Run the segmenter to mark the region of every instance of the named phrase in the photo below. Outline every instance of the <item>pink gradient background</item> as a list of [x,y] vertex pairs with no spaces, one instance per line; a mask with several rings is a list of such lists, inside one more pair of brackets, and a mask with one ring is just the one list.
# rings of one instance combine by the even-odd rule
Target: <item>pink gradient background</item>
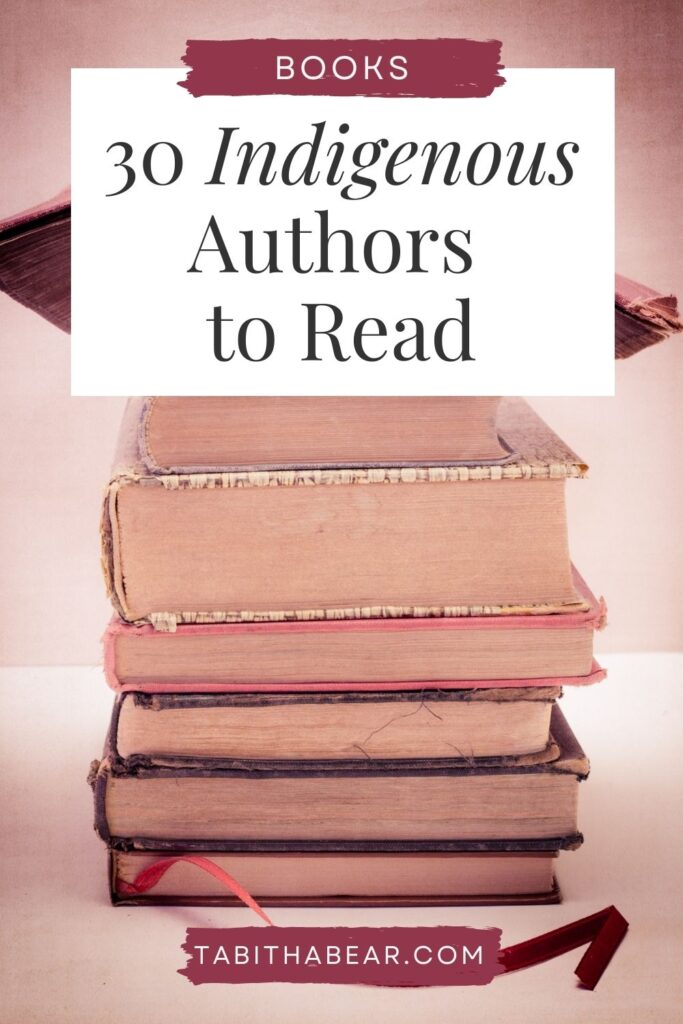
[[[71,66],[179,66],[186,39],[261,36],[460,36],[503,40],[503,62],[509,66],[614,66],[617,71],[617,264],[619,271],[665,291],[683,292],[683,271],[679,263],[683,163],[680,159],[681,118],[679,42],[683,25],[680,3],[669,1],[645,3],[574,0],[550,4],[533,0],[433,3],[290,2],[122,2],[7,0],[3,6],[1,104],[4,153],[0,218],[57,193],[69,180],[69,70]],[[100,660],[99,639],[109,614],[98,569],[99,501],[113,447],[123,400],[69,398],[69,338],[2,295],[0,301],[2,420],[0,526],[2,665],[91,664]],[[681,570],[683,489],[680,450],[683,439],[683,344],[677,339],[618,365],[616,399],[542,399],[533,403],[551,424],[592,466],[589,481],[568,484],[573,558],[593,589],[609,598],[610,628],[599,640],[599,650],[681,650]]]

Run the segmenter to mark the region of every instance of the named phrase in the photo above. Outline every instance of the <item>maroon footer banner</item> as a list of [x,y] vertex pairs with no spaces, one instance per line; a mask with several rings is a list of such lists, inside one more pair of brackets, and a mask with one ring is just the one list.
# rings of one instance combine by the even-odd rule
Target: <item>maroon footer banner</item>
[[501,929],[457,927],[262,927],[229,929],[189,928],[183,949],[191,956],[187,966],[179,972],[195,984],[210,982],[243,983],[270,982],[355,984],[392,986],[485,985],[504,969],[499,960]]

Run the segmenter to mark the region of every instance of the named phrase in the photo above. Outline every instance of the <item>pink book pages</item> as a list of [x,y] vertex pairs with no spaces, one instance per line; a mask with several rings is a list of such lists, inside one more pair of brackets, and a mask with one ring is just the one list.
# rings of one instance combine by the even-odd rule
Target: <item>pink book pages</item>
[[[364,688],[363,684],[335,682],[240,683],[234,682],[215,683],[206,681],[145,682],[120,684],[113,671],[108,671],[105,657],[105,674],[108,684],[117,692],[170,693],[244,693],[248,692],[277,693],[298,693],[353,692]],[[374,682],[367,688],[380,692],[422,690],[481,689],[517,688],[524,687],[558,687],[593,684],[605,678],[607,672],[594,660],[592,670],[588,675],[577,677],[552,677],[531,679],[458,681],[406,681]]]
[[[180,625],[170,641],[175,644],[184,637],[205,637],[210,638],[248,636],[255,638],[277,635],[294,640],[304,634],[346,634],[351,637],[375,634],[391,635],[426,632],[430,635],[464,631],[488,633],[495,631],[594,631],[603,628],[606,617],[605,600],[595,598],[578,572],[574,570],[574,584],[588,606],[586,611],[541,615],[448,617],[440,618],[386,619],[198,624]],[[122,682],[117,673],[115,644],[118,637],[142,637],[155,641],[169,642],[169,634],[157,631],[149,624],[135,626],[113,617],[103,637],[105,678],[110,687],[118,692],[227,692],[351,692],[358,689],[391,690],[502,688],[530,686],[538,687],[592,684],[604,678],[605,672],[593,658],[588,671],[581,674],[558,674],[528,678],[453,679],[349,680],[295,680],[240,681],[193,678],[188,674],[187,678],[156,680],[148,678]]]

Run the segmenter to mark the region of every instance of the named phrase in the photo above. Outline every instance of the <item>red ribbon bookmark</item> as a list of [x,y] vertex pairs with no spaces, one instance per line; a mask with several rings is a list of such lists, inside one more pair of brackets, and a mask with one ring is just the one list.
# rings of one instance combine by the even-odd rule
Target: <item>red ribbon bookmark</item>
[[593,991],[625,935],[628,928],[628,922],[614,906],[610,906],[594,914],[513,946],[500,950],[499,959],[506,973],[542,963],[588,943],[590,944],[575,971],[580,981],[587,988]]
[[[543,934],[501,950],[497,957],[504,974],[545,962],[588,943],[588,948],[574,971],[583,986],[591,990],[595,988],[628,930],[628,923],[615,906],[608,906],[601,911]],[[258,915],[267,925],[274,926],[273,922],[257,902],[239,882],[208,858],[195,855],[181,855],[154,862],[142,870],[131,883],[117,878],[116,891],[126,895],[137,895],[145,893],[156,885],[170,867],[179,862],[189,863],[209,873]]]
[[116,884],[117,891],[127,895],[135,895],[142,894],[154,887],[170,867],[179,862],[189,863],[207,872],[215,878],[259,916],[267,925],[274,926],[273,922],[257,902],[239,882],[208,858],[194,855],[180,855],[175,857],[156,861],[145,868],[138,874],[131,884],[118,878]]

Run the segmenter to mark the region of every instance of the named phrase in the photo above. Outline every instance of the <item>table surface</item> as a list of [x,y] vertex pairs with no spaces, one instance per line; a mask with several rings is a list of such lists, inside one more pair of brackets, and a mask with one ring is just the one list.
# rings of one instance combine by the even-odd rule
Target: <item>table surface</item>
[[561,855],[558,872],[565,899],[561,906],[390,910],[273,910],[278,925],[411,925],[460,924],[502,927],[505,946],[615,904],[630,922],[630,932],[594,993],[579,988],[573,973],[581,953],[576,950],[544,965],[499,978],[486,988],[379,989],[357,986],[282,985],[194,986],[175,972],[186,963],[181,948],[187,926],[242,926],[258,923],[249,910],[234,908],[113,908],[108,904],[104,849],[92,831],[92,803],[85,779],[89,762],[100,751],[112,700],[97,667],[0,669],[0,746],[4,816],[0,839],[3,861],[0,877],[4,939],[2,954],[2,1024],[118,1024],[122,1021],[257,1024],[389,1020],[399,1024],[425,1017],[431,1024],[493,1022],[629,1022],[667,1024],[681,1019],[683,1000],[680,846],[683,835],[679,747],[682,721],[683,654],[612,655],[604,660],[610,674],[603,684],[567,691],[561,705],[592,762],[591,776],[580,788],[580,825],[587,839],[581,851]]

